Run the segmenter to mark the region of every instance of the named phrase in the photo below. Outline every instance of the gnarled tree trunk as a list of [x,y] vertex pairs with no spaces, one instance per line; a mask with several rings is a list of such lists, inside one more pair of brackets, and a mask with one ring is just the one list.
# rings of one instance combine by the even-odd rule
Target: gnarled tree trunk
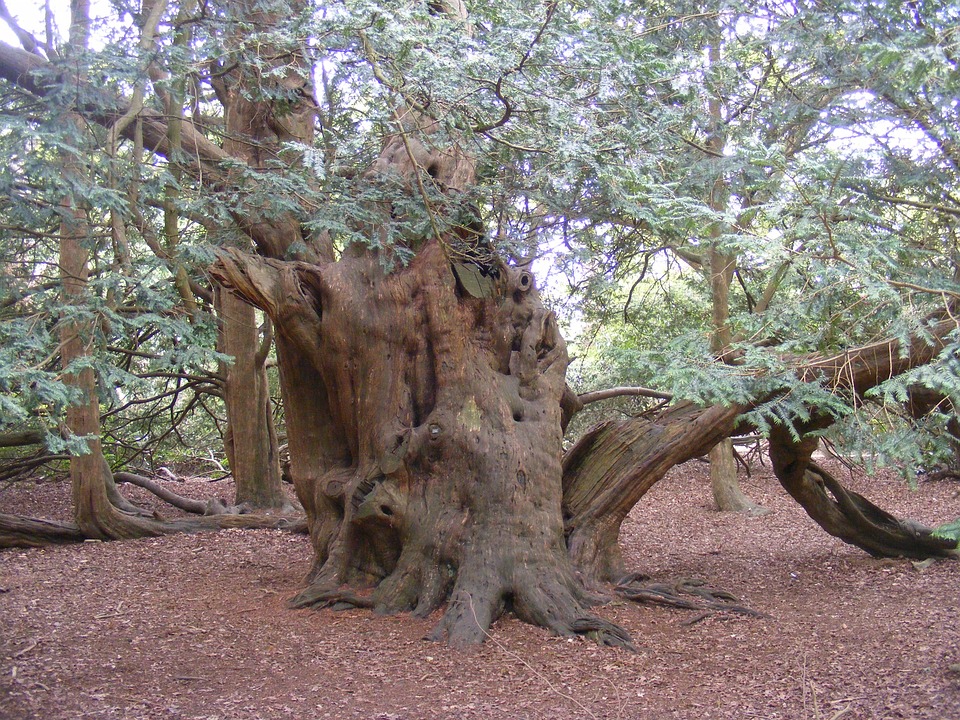
[[563,511],[570,555],[580,570],[587,576],[600,581],[617,581],[627,573],[617,542],[622,522],[643,495],[673,467],[707,452],[716,444],[733,433],[737,417],[743,410],[737,406],[717,406],[703,408],[690,403],[678,403],[659,415],[632,419],[620,422],[609,421],[599,424],[583,435],[563,459]]
[[[327,464],[319,474],[294,477],[309,518],[317,562],[311,583],[296,599],[301,606],[351,599],[386,613],[409,610],[424,616],[451,600],[435,635],[459,643],[481,642],[490,623],[509,605],[521,618],[563,634],[600,630],[605,642],[625,643],[625,636],[585,612],[595,599],[584,590],[567,555],[561,518],[561,406],[567,357],[553,314],[543,308],[527,272],[499,267],[498,290],[488,298],[474,298],[459,284],[441,241],[432,239],[406,268],[387,274],[373,254],[360,254],[319,266],[261,260],[233,253],[223,256],[216,274],[270,314],[290,346],[309,360],[323,385],[312,389],[324,399],[329,415],[321,419]],[[343,584],[373,590],[363,599],[341,592]]]
[[[625,571],[616,542],[623,519],[644,494],[674,466],[704,453],[745,425],[737,425],[738,417],[751,408],[739,405],[700,407],[683,401],[654,416],[602,423],[586,433],[564,458],[564,516],[571,557],[585,574],[601,580],[618,580]],[[796,442],[784,428],[775,428],[770,437],[770,451],[774,471],[783,486],[826,531],[873,554],[909,557],[927,557],[957,555],[957,542],[933,537],[931,529],[909,520],[899,520],[847,489],[809,460],[819,440],[811,435]],[[957,325],[948,318],[903,342],[897,339],[878,342],[828,357],[812,356],[796,359],[796,374],[807,381],[819,379],[839,393],[862,394],[885,380],[932,361],[944,347]],[[826,428],[833,420],[822,418],[806,430]]]
[[900,519],[883,510],[858,493],[848,490],[827,471],[812,462],[812,456],[819,443],[818,436],[807,434],[798,441],[783,427],[774,427],[770,436],[770,455],[775,474],[787,491],[826,532],[877,557],[900,557],[923,558],[956,555],[956,541],[934,536],[929,528],[909,519]]

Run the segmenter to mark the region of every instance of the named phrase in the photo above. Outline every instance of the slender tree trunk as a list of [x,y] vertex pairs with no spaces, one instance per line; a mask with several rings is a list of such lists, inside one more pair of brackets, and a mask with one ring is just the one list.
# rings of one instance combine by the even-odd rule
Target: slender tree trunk
[[[276,24],[278,19],[266,4],[243,0],[231,4],[227,16],[241,21],[233,32],[237,52],[258,56],[262,62],[275,65],[274,73],[264,73],[247,61],[234,64],[229,58],[214,84],[225,111],[226,136],[222,147],[228,154],[263,172],[283,162],[297,162],[299,157],[285,145],[296,143],[312,144],[315,109],[311,81],[302,48],[272,48],[261,43],[251,48],[245,29],[251,24],[262,29]],[[270,407],[264,353],[256,354],[260,345],[254,322],[254,308],[226,291],[220,293],[224,309],[224,341],[232,349],[223,351],[237,358],[229,370],[226,390],[229,431],[225,444],[237,484],[237,503],[251,502],[263,507],[279,507],[286,502],[280,485],[279,446]],[[317,387],[316,370],[290,350],[290,345],[282,335],[276,338],[279,370],[290,457],[290,474],[304,508],[313,501],[299,489],[311,485],[316,475],[327,466],[328,456],[322,441],[325,409],[322,393],[304,392],[303,387]],[[325,237],[315,240],[304,235],[300,218],[289,212],[283,213],[253,205],[237,216],[238,224],[254,239],[259,252],[267,256],[305,260],[333,257]],[[279,108],[270,95],[294,98]],[[301,3],[293,3],[293,11],[301,10]],[[250,182],[237,177],[240,186]]]
[[[100,410],[96,373],[88,363],[94,343],[94,319],[87,314],[88,262],[91,236],[87,215],[72,195],[66,195],[61,202],[62,214],[59,261],[63,292],[64,316],[60,324],[61,358],[65,384],[77,390],[79,398],[67,407],[64,430],[66,435],[85,439],[88,452],[71,457],[70,471],[76,521],[82,533],[91,538],[112,538],[137,537],[155,533],[151,523],[135,516],[135,509],[122,499],[114,484],[111,469],[103,455],[100,443]],[[68,52],[82,52],[87,46],[89,34],[89,3],[85,0],[76,0],[71,7],[72,12]],[[65,175],[82,182],[82,166],[76,154],[67,150],[61,158]],[[83,147],[83,121],[70,113],[65,120],[76,133],[76,147]]]
[[[712,494],[718,510],[754,514],[762,513],[764,509],[751,501],[742,491],[739,484],[732,440],[726,438],[709,450],[710,476]],[[729,346],[732,337],[729,326],[729,293],[736,259],[730,254],[719,251],[714,245],[709,252],[712,307],[713,311],[713,332],[711,340],[712,349],[719,358]],[[712,235],[719,237],[719,228],[713,228]],[[715,187],[714,192],[721,192],[720,188]]]
[[[89,238],[85,213],[74,205],[73,198],[63,199],[64,220],[61,226],[60,263],[65,314],[61,324],[61,358],[65,383],[78,391],[81,399],[67,407],[65,431],[66,435],[86,438],[88,452],[71,457],[70,470],[76,521],[81,531],[89,538],[109,538],[138,537],[152,532],[150,523],[121,510],[110,500],[113,493],[119,499],[113,480],[112,472],[101,450],[99,398],[95,370],[86,365],[93,341],[93,320],[84,317],[88,276],[88,252],[84,245]],[[66,158],[65,167],[68,173],[79,172],[73,161]]]
[[220,327],[220,351],[234,360],[223,364],[224,398],[227,414],[227,427],[224,441],[225,449],[236,486],[235,504],[255,509],[279,509],[288,504],[282,489],[278,442],[272,415],[266,364],[269,335],[261,340],[255,308],[228,291],[218,290],[216,298]]
[[[710,229],[709,267],[713,324],[711,340],[712,351],[719,358],[729,348],[732,338],[729,322],[730,308],[730,290],[736,266],[736,256],[717,246],[722,234],[722,226],[718,220]],[[732,442],[727,440],[710,449],[709,456],[712,493],[718,510],[756,514],[764,512],[762,508],[750,500],[740,489]],[[726,141],[725,136],[722,99],[715,92],[709,100],[708,109],[711,134],[706,143],[707,147],[716,154],[717,175],[708,195],[708,205],[716,213],[726,213],[729,202],[729,186],[722,169],[722,155]],[[720,62],[722,38],[719,20],[715,18],[716,28],[715,36],[709,50],[709,64],[716,67]]]

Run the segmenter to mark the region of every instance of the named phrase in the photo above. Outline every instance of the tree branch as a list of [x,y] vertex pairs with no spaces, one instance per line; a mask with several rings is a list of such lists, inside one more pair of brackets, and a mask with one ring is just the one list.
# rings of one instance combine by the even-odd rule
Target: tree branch
[[629,387],[621,386],[600,390],[592,391],[578,395],[579,402],[584,406],[596,402],[618,397],[631,396],[647,397],[668,400],[673,400],[672,394],[643,387]]
[[[39,97],[45,97],[57,89],[62,74],[56,66],[42,58],[25,51],[0,42],[0,77]],[[191,122],[187,121],[182,130],[182,153],[185,158],[190,158],[194,161],[186,166],[204,182],[214,182],[223,177],[220,167],[221,163],[228,161],[239,162],[201,134]],[[129,103],[100,91],[98,102],[89,101],[72,109],[85,117],[108,129],[123,118],[129,110]],[[144,107],[140,112],[142,122],[144,143],[154,152],[167,156],[170,150],[166,120],[162,114]],[[136,124],[130,123],[123,130],[122,135],[132,140]],[[94,95],[96,88],[86,88],[87,92]]]
[[24,431],[0,435],[0,447],[18,447],[42,444],[45,438],[44,432],[39,430]]

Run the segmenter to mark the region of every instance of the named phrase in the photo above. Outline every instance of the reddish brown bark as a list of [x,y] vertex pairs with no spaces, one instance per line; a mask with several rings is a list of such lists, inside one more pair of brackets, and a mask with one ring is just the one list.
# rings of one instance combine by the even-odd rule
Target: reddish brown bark
[[[507,267],[488,254],[478,260],[482,228],[443,216],[474,183],[473,160],[454,144],[439,145],[438,125],[400,109],[395,130],[366,180],[400,187],[423,201],[434,225],[431,233],[401,240],[416,255],[408,266],[385,272],[386,258],[365,247],[350,247],[337,259],[325,237],[309,242],[295,213],[273,215],[252,204],[236,209],[235,220],[265,258],[225,252],[216,271],[222,281],[269,314],[276,326],[294,484],[308,518],[315,559],[309,585],[295,600],[300,606],[343,601],[387,612],[410,610],[424,615],[449,602],[434,635],[460,644],[481,641],[490,623],[508,607],[527,620],[561,633],[595,633],[604,643],[629,644],[622,631],[588,614],[594,600],[574,568],[595,579],[611,579],[623,572],[616,544],[621,520],[642,495],[674,465],[704,452],[731,433],[741,408],[677,405],[656,419],[604,425],[587,434],[560,466],[562,416],[577,406],[564,384],[566,350],[552,314],[542,307],[529,273]],[[297,72],[301,58],[264,53],[289,64],[290,73],[243,77],[243,64],[225,64],[219,93],[226,109],[229,153],[208,143],[185,121],[181,139],[185,154],[196,158],[206,182],[243,184],[252,171],[283,163],[286,140],[311,141],[309,73]],[[0,44],[0,74],[41,95],[46,89],[21,71],[32,63]],[[282,113],[252,98],[253,83],[277,81],[296,98]],[[143,111],[144,137],[162,153],[171,147],[161,119]],[[215,163],[228,157],[246,160],[245,172],[224,170]],[[394,210],[383,206],[381,223],[363,229],[375,240]],[[273,21],[244,3],[239,11],[265,27]],[[837,376],[837,362],[824,361],[808,369]],[[115,114],[97,109],[90,117],[108,124]],[[304,249],[295,260],[284,259],[302,242]]]
[[708,452],[713,445],[732,434],[738,416],[742,410],[739,406],[702,408],[690,403],[679,403],[659,415],[620,422],[608,421],[592,428],[569,450],[563,460],[563,512],[569,552],[574,562],[585,575],[601,581],[616,581],[626,573],[617,543],[621,522],[642,496],[674,466]]
[[227,428],[224,439],[225,450],[236,487],[235,504],[255,509],[279,509],[288,504],[281,485],[279,446],[273,418],[266,366],[269,338],[261,339],[255,309],[228,291],[217,292],[216,304],[219,322],[219,351],[232,358],[232,362],[223,363],[221,371],[224,376],[224,402],[227,412]]
[[826,532],[877,557],[902,557],[923,558],[956,555],[957,542],[933,536],[930,528],[910,520],[897,518],[878,507],[861,495],[846,489],[828,472],[814,463],[811,458],[819,443],[817,436],[805,435],[799,442],[783,427],[775,427],[770,434],[770,456],[776,476],[788,492]]
[[[93,357],[95,321],[89,314],[86,297],[89,275],[89,253],[92,237],[86,211],[71,194],[65,194],[60,202],[61,210],[59,257],[64,315],[60,323],[60,357],[64,384],[73,389],[77,395],[66,408],[64,426],[61,431],[64,436],[85,441],[85,452],[73,454],[69,462],[75,518],[80,531],[87,537],[101,539],[130,538],[158,534],[154,523],[137,516],[136,509],[122,498],[116,489],[110,468],[102,452],[100,441],[100,409],[97,377],[90,363]],[[90,25],[88,0],[80,0],[71,6],[71,22],[68,42],[64,50],[67,57],[84,53],[88,44]],[[84,181],[83,164],[76,150],[64,150],[60,156],[64,175],[79,183]],[[75,113],[68,111],[63,120],[75,134],[77,148],[84,145],[83,120]]]
[[[675,465],[704,454],[719,441],[733,434],[739,416],[750,408],[741,405],[702,407],[680,402],[657,416],[603,423],[588,431],[564,458],[564,518],[571,556],[583,573],[601,580],[617,580],[624,571],[617,542],[621,521],[640,498]],[[952,553],[957,544],[931,539],[929,528],[867,509],[869,501],[853,499],[836,481],[816,477],[803,463],[807,463],[817,440],[805,439],[800,453],[781,429],[770,440],[775,472],[786,489],[825,530],[871,552],[901,556],[934,556]],[[902,343],[898,338],[855,348],[834,356],[796,359],[797,375],[806,380],[821,379],[838,392],[863,393],[887,379],[932,361],[943,349],[957,324],[952,320],[942,321]],[[816,427],[822,429],[833,421],[824,417]],[[824,496],[824,486],[835,496],[836,503]]]
[[339,591],[342,584],[373,590],[366,603],[383,612],[410,610],[422,616],[451,601],[434,635],[459,643],[481,642],[490,623],[509,605],[520,617],[563,634],[600,631],[606,641],[624,643],[624,636],[586,613],[593,599],[576,578],[565,548],[560,511],[560,402],[565,389],[566,351],[552,314],[542,307],[527,272],[500,267],[499,291],[489,298],[474,298],[458,284],[442,242],[430,240],[406,268],[387,274],[373,254],[359,254],[320,266],[268,261],[232,253],[223,255],[216,274],[273,317],[281,335],[317,369],[321,395],[330,415],[319,424],[327,463],[321,474],[294,478],[307,511],[318,562],[311,584],[295,601],[302,606],[356,597]]

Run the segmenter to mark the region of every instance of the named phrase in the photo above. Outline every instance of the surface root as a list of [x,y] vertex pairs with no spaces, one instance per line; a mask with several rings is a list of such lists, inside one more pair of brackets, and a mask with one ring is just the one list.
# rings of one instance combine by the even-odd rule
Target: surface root
[[171,491],[152,479],[134,473],[124,472],[118,472],[113,475],[116,482],[129,483],[147,490],[166,502],[186,512],[202,515],[241,514],[248,512],[247,508],[240,506],[233,506],[229,505],[219,498],[211,498],[204,501],[187,498]]
[[372,598],[359,595],[349,590],[326,590],[310,586],[289,600],[289,606],[293,608],[308,608],[315,609],[330,608],[336,610],[343,610],[360,608],[367,609],[374,609],[375,603]]
[[570,630],[575,633],[586,637],[602,645],[620,648],[634,652],[638,652],[628,633],[622,628],[615,624],[594,616],[584,616],[574,619],[570,624]]
[[752,617],[766,618],[771,616],[740,604],[737,597],[726,591],[708,586],[704,580],[696,578],[683,578],[670,583],[653,582],[650,577],[639,572],[622,578],[614,588],[617,595],[631,601],[646,604],[654,604],[683,609],[741,614]]

